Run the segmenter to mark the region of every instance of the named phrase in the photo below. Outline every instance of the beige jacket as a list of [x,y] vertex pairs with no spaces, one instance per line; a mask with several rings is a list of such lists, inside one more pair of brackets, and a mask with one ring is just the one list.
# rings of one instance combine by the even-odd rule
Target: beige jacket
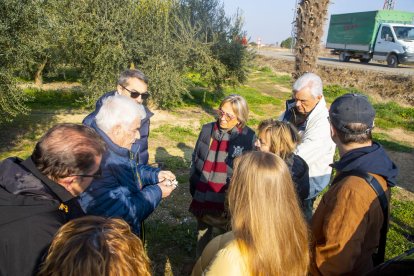
[[192,272],[192,276],[198,276],[202,275],[213,276],[217,275],[238,276],[249,275],[247,269],[240,252],[236,241],[232,232],[230,231],[213,239],[206,247],[194,267]]
[[[311,274],[316,275],[363,275],[373,268],[372,255],[376,250],[379,244],[380,232],[383,222],[383,213],[379,201],[375,192],[365,180],[359,177],[353,176],[348,176],[333,185],[323,197],[312,219],[312,231],[314,236],[313,253],[314,258],[311,267]],[[373,174],[387,193],[389,201],[389,192],[386,182],[381,176]]]

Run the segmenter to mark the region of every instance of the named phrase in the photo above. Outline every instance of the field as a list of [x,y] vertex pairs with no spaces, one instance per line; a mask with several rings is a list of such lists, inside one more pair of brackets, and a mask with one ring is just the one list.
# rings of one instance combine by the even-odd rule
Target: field
[[[179,186],[170,197],[163,201],[154,213],[146,220],[146,247],[151,260],[155,275],[185,275],[189,272],[195,256],[195,221],[188,210],[191,199],[188,188],[188,174],[191,156],[201,125],[214,120],[214,111],[221,99],[215,99],[210,92],[201,85],[191,90],[192,97],[186,98],[181,106],[169,111],[153,109],[155,115],[151,121],[150,148],[150,162],[172,171],[177,175]],[[400,168],[401,173],[398,179],[399,186],[392,189],[391,227],[388,236],[386,257],[391,258],[414,246],[413,240],[414,228],[414,178],[411,171],[414,166],[414,108],[409,106],[397,96],[391,102],[364,90],[371,98],[377,111],[376,127],[374,137],[384,145],[392,158]],[[36,140],[52,125],[59,122],[71,122],[80,123],[89,111],[78,101],[82,95],[81,87],[74,83],[47,83],[40,89],[26,84],[25,92],[32,97],[30,114],[19,116],[14,123],[2,126],[0,137],[0,159],[15,155],[24,158],[30,155]],[[251,113],[248,125],[255,129],[261,120],[272,117],[277,117],[284,108],[284,101],[290,97],[291,78],[289,74],[272,65],[272,61],[257,60],[255,65],[252,69],[247,83],[240,87],[226,87],[225,94],[237,93],[245,97],[248,101]],[[324,88],[328,104],[337,96],[350,91],[356,91],[355,87],[347,88],[335,84],[335,80],[331,80]]]

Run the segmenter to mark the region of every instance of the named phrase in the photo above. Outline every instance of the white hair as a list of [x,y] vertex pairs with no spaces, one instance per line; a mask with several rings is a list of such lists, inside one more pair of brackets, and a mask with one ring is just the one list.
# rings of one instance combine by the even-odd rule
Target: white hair
[[129,97],[124,96],[120,95],[115,95],[104,99],[101,107],[96,117],[96,123],[99,128],[103,131],[108,134],[115,126],[119,125],[127,127],[137,118],[141,120],[146,117],[146,112],[142,104],[139,104],[135,101]]
[[293,92],[295,93],[305,88],[305,87],[309,87],[312,95],[315,99],[318,96],[323,95],[323,86],[321,78],[317,75],[313,73],[306,73],[301,76],[301,77],[297,79],[293,85]]

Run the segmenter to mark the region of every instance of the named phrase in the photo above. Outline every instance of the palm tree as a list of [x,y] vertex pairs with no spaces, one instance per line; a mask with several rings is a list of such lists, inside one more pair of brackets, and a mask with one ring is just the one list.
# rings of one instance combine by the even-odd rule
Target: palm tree
[[300,0],[297,10],[296,22],[295,51],[295,70],[293,74],[293,78],[296,79],[306,72],[315,72],[317,67],[317,59],[320,48],[321,37],[323,33],[323,25],[326,18],[328,3],[329,5],[329,0]]

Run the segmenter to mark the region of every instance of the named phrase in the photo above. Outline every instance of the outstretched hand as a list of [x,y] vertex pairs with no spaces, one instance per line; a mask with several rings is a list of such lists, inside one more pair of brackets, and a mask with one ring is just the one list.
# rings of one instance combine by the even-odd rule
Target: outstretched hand
[[160,171],[158,174],[158,182],[163,182],[164,180],[168,180],[173,181],[177,178],[176,177],[171,171]]
[[168,197],[171,193],[177,186],[176,181],[173,181],[176,183],[172,184],[172,181],[165,179],[165,180],[157,184],[160,188],[162,192],[162,198]]

